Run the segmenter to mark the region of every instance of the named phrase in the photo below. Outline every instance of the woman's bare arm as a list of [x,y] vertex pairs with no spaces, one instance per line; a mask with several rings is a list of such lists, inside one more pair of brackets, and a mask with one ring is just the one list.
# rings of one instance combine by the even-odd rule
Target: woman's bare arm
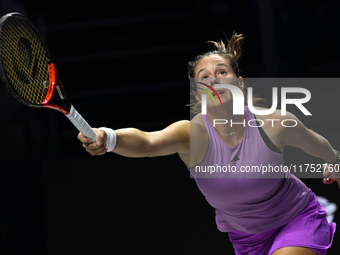
[[[113,152],[126,157],[152,157],[168,155],[178,153],[182,155],[189,154],[190,144],[190,122],[183,120],[174,123],[162,130],[153,132],[145,132],[135,128],[127,128],[115,130],[117,138],[116,147],[111,151]],[[94,129],[97,134],[97,140],[93,142],[79,133],[78,138],[83,144],[83,147],[92,155],[101,155],[107,152],[106,141],[106,133],[102,130],[94,128]]]

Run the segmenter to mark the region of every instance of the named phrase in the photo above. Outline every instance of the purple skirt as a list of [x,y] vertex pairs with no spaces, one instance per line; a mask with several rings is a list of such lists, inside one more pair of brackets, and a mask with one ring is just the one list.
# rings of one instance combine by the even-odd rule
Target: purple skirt
[[326,217],[326,212],[323,206],[318,201],[314,193],[310,190],[310,200],[306,207],[292,220],[287,224],[279,228],[264,232],[254,234],[250,234],[238,231],[229,232],[229,237],[234,247],[236,255],[267,255],[272,253],[276,250],[285,247],[291,246],[306,247],[320,255],[324,255],[327,253],[327,249],[331,246],[336,227],[336,223],[328,223]]

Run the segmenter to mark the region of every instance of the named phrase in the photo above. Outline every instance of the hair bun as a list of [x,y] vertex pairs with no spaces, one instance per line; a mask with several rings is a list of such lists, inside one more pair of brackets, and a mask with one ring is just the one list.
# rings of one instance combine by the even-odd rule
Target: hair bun
[[230,54],[235,58],[236,62],[240,57],[242,53],[241,45],[242,47],[244,37],[243,34],[238,34],[235,32],[233,32],[233,34],[230,40],[227,39],[228,43],[227,47],[226,47],[224,42],[221,39],[221,42],[209,41],[207,42],[214,44],[215,47],[218,52],[222,52],[225,53]]

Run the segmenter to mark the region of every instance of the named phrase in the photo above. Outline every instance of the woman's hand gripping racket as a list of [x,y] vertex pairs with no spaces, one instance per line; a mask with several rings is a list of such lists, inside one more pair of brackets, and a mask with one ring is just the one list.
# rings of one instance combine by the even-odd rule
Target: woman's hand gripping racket
[[[50,54],[48,49],[37,30],[25,16],[19,13],[10,13],[0,18],[0,73],[1,79],[9,91],[17,100],[25,105],[32,107],[38,107],[54,109],[66,115],[78,130],[86,137],[96,140],[96,134],[88,124],[74,108],[70,102],[63,88],[57,73],[55,66],[52,62]],[[51,102],[52,97],[61,102],[55,104]]]

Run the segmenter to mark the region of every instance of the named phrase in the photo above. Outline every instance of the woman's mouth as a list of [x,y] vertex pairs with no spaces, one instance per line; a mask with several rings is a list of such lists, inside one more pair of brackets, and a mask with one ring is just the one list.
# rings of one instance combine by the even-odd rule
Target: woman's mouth
[[[222,91],[216,91],[218,95],[224,94],[224,92]],[[214,98],[216,95],[214,92],[213,94]]]

